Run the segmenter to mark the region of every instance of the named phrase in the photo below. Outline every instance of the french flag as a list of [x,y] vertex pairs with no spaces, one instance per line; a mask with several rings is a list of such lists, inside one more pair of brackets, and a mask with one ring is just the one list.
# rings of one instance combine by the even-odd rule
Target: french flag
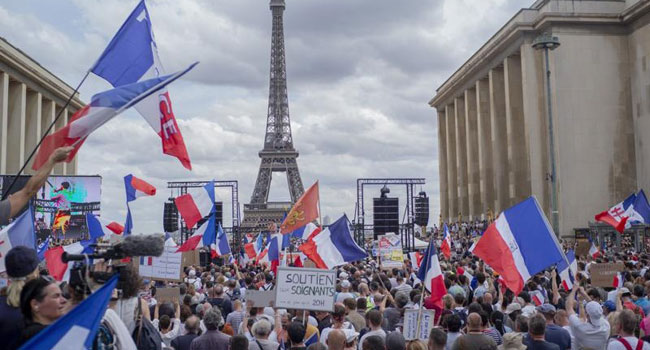
[[618,289],[619,288],[623,287],[624,283],[624,279],[622,273],[618,272],[614,277],[612,285],[613,287]]
[[38,333],[23,345],[20,349],[87,349],[92,348],[94,339],[114,290],[117,284],[118,278],[117,274],[112,277],[100,288],[67,313],[58,319],[52,324]]
[[496,220],[487,229],[481,237],[470,249],[473,254],[481,259],[491,267],[494,271],[503,276],[506,286],[517,295],[523,290],[524,284],[530,277],[563,259],[563,253],[547,220],[534,197],[530,197],[525,200],[501,213]]
[[213,250],[216,254],[216,256],[223,256],[227,254],[231,254],[231,250],[229,244],[227,235],[225,233],[222,228],[221,224],[219,222],[217,229],[217,242],[214,247],[214,250]]
[[612,207],[608,210],[595,215],[595,220],[606,223],[614,227],[619,233],[623,232],[626,226],[628,219],[628,212],[633,206],[636,199],[636,194],[633,193],[629,196],[623,201],[619,203]]
[[114,235],[121,236],[124,230],[123,226],[117,222],[106,220],[91,213],[86,213],[86,224],[89,232],[90,238],[95,240],[101,237],[106,237],[108,238]]
[[540,291],[536,290],[529,292],[531,299],[536,306],[540,306],[540,305],[544,304],[545,300],[544,296]]
[[89,104],[76,112],[70,119],[67,125],[56,132],[44,138],[33,163],[33,169],[37,170],[45,164],[56,148],[67,146],[75,147],[66,160],[67,163],[72,160],[88,136],[94,131],[122,112],[136,104],[185,74],[195,66],[198,62],[186,69],[174,74],[151,79],[136,83],[120,86],[114,89],[102,92],[93,96]]
[[[157,47],[154,37],[151,20],[147,9],[144,0],[141,0],[117,32],[90,71],[108,82],[115,87],[130,84],[157,77],[165,72],[158,54]],[[136,107],[138,111],[161,139],[163,153],[178,158],[184,167],[191,171],[191,164],[182,135],[175,118],[169,93],[166,88],[142,100]]]
[[444,276],[441,270],[437,253],[432,240],[427,249],[417,274],[418,279],[420,279],[424,285],[424,286],[431,294],[431,298],[435,305],[442,307],[442,298],[447,292],[444,282]]
[[310,222],[310,223],[291,232],[290,236],[299,239],[306,241],[311,237],[312,237],[318,234],[321,230],[321,228]]
[[212,213],[215,207],[215,197],[214,182],[212,181],[199,190],[193,193],[188,193],[175,198],[175,203],[187,227],[191,229],[202,219]]
[[145,181],[130,174],[124,177],[127,202],[130,202],[144,196],[154,196],[156,193],[156,188],[152,185]]
[[35,232],[32,218],[33,214],[31,204],[28,210],[26,210],[10,224],[8,225],[0,231],[0,272],[6,271],[4,256],[14,247],[19,246],[25,246],[31,248],[35,248]]
[[213,250],[216,243],[216,228],[215,230],[216,222],[216,212],[209,215],[209,220],[207,220],[197,229],[193,235],[189,237],[185,243],[180,247],[178,248],[177,252],[182,252],[194,250],[203,247],[207,247]]
[[419,267],[422,261],[424,256],[422,253],[418,252],[410,252],[409,255],[409,259],[411,262],[414,269],[417,270]]
[[140,259],[140,265],[145,266],[152,266],[153,264],[153,257],[149,256],[141,256]]
[[444,233],[442,241],[440,248],[441,251],[445,257],[445,258],[449,260],[451,256],[451,238],[449,230],[447,225],[443,223]]
[[601,254],[599,250],[592,240],[591,245],[591,246],[589,250],[589,255],[593,258],[595,259],[601,256]]
[[81,242],[77,242],[72,244],[64,246],[58,246],[47,250],[44,255],[45,256],[46,266],[50,275],[58,281],[68,281],[70,272],[74,262],[65,263],[61,260],[63,253],[74,254],[83,254],[87,247]]
[[327,269],[331,269],[349,262],[361,260],[367,258],[367,253],[357,245],[353,239],[349,229],[348,220],[347,215],[343,216],[327,228],[316,235],[300,246],[299,249],[316,264],[317,268]]
[[575,275],[577,271],[577,262],[575,258],[575,254],[573,250],[569,250],[566,254],[567,261],[563,259],[557,264],[557,268],[561,281],[562,287],[567,291],[572,290],[575,279]]
[[250,260],[255,259],[257,255],[257,252],[255,248],[255,244],[256,243],[252,242],[244,245],[244,256]]

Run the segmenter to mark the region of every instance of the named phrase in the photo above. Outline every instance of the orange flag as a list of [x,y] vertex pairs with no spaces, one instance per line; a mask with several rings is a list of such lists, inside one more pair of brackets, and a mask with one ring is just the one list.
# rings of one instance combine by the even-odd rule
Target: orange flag
[[306,225],[319,217],[318,206],[319,196],[318,181],[315,182],[296,202],[281,225],[281,233],[283,234],[291,232],[301,227]]

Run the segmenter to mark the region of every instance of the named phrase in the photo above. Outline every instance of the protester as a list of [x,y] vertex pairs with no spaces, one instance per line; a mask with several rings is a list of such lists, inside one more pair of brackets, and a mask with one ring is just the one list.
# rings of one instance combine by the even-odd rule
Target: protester
[[[637,324],[638,319],[636,314],[630,310],[626,309],[619,312],[618,317],[618,338],[610,340],[606,350],[628,350],[626,349],[650,350],[650,344],[638,339],[634,334]],[[642,345],[638,344],[641,341]]]
[[561,348],[558,345],[545,340],[546,322],[546,318],[540,314],[536,314],[530,318],[528,326],[530,338],[525,342],[525,344],[529,350],[557,350]]
[[24,319],[24,329],[22,330],[20,344],[24,343],[49,325],[55,322],[58,318],[62,316],[67,302],[63,296],[61,290],[56,282],[50,276],[42,276],[27,282],[22,289],[20,297],[20,306]]
[[200,330],[200,319],[196,316],[189,316],[185,321],[184,327],[185,327],[185,335],[180,335],[175,338],[171,340],[170,346],[176,350],[189,350],[191,346],[192,341],[199,336]]
[[228,350],[231,337],[219,331],[219,326],[223,323],[223,319],[219,310],[212,308],[204,316],[203,322],[207,330],[205,333],[194,339],[191,343],[190,350]]
[[493,346],[496,348],[497,344],[490,336],[486,335],[482,332],[482,325],[481,316],[477,313],[469,313],[467,320],[467,334],[458,337],[452,346],[452,350],[477,349],[486,346]]
[[272,327],[271,323],[265,319],[260,319],[253,324],[251,331],[255,339],[249,344],[249,350],[277,350],[279,345],[276,341],[269,339],[270,334],[271,336]]
[[438,328],[434,328],[429,332],[428,346],[429,350],[441,350],[446,349],[448,342],[448,337],[446,333],[442,330]]
[[590,301],[583,307],[583,303],[579,303],[580,313],[582,315],[586,314],[586,320],[584,321],[579,318],[574,310],[575,298],[577,291],[580,290],[583,297],[587,296],[583,289],[576,283],[571,292],[566,299],[566,311],[569,317],[569,322],[574,339],[576,348],[588,348],[597,350],[600,349],[605,349],[610,332],[610,327],[608,322],[604,319],[602,308],[596,301]]

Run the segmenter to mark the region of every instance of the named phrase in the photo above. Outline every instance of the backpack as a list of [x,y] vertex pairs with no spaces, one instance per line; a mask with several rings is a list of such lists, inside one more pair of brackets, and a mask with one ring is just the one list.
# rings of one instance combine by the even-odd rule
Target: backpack
[[459,316],[459,317],[461,321],[461,326],[465,326],[467,319],[467,314],[464,309],[462,310],[453,309],[452,312],[455,315]]
[[138,299],[138,304],[136,322],[137,324],[132,334],[133,339],[136,345],[138,350],[161,350],[162,338],[159,332],[147,318],[143,317],[141,310],[141,300]]
[[225,314],[223,306],[226,300],[225,298],[210,298],[208,301],[212,306],[218,308],[221,313],[222,317],[225,319],[227,315]]
[[93,341],[92,350],[113,350],[115,345],[115,341],[114,336],[111,330],[105,322],[102,322],[99,327],[96,335]]

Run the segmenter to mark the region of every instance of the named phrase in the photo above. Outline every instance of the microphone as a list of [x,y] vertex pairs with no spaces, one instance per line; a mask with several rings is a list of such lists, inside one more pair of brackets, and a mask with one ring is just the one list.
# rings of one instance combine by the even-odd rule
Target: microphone
[[63,253],[61,260],[65,263],[72,261],[84,261],[87,259],[123,259],[128,257],[141,256],[161,256],[164,250],[164,236],[159,234],[154,235],[131,235],[127,237],[121,242],[109,247],[105,252],[90,254],[73,254]]

